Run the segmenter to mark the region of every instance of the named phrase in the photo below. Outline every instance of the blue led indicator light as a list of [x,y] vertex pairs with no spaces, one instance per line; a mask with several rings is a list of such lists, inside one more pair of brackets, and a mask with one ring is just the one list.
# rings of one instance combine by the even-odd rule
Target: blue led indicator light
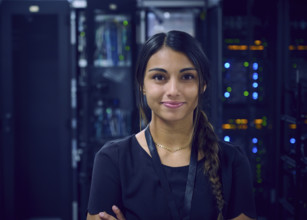
[[256,80],[258,79],[258,73],[254,72],[253,75],[253,79]]
[[257,88],[258,87],[258,83],[256,82],[253,83],[253,88]]
[[296,143],[296,139],[295,138],[291,138],[290,141],[291,144],[295,144]]
[[225,142],[230,142],[230,137],[229,136],[225,136],[224,139]]
[[258,98],[258,93],[257,92],[253,92],[252,96],[254,100],[257,100]]
[[225,92],[224,95],[225,98],[229,98],[230,97],[230,93],[229,92]]
[[257,138],[253,138],[252,141],[254,144],[258,143],[258,139]]
[[253,146],[252,151],[254,154],[258,152],[258,150],[256,146]]
[[227,61],[224,65],[224,66],[226,69],[230,68],[230,63],[228,62]]
[[258,63],[253,63],[253,70],[257,70],[258,68]]

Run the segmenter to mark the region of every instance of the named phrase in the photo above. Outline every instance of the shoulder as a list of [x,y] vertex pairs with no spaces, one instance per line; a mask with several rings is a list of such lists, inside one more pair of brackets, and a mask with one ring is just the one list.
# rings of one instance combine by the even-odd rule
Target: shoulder
[[108,157],[112,159],[114,159],[118,157],[119,155],[120,154],[125,151],[130,150],[134,137],[134,135],[129,135],[129,136],[118,139],[112,140],[105,143],[96,154],[96,157]]
[[225,191],[226,197],[230,196],[226,193],[231,191],[231,185],[232,183],[248,181],[252,178],[251,174],[251,170],[250,163],[248,158],[242,149],[239,147],[230,143],[220,142],[219,144],[220,150],[219,155],[221,167],[222,182],[224,182],[223,186]]
[[220,141],[219,144],[219,155],[222,165],[229,165],[243,160],[245,163],[247,159],[247,157],[245,153],[240,147],[233,144]]

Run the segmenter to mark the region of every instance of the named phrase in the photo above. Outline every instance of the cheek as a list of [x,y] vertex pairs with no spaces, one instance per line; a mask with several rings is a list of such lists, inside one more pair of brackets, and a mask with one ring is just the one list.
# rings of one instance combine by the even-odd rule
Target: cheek
[[155,101],[159,100],[160,99],[161,99],[162,92],[161,88],[156,87],[158,86],[146,85],[145,90],[146,99],[148,104],[149,105]]
[[198,105],[199,94],[198,93],[198,89],[196,88],[197,89],[190,90],[188,94],[189,94],[189,98],[190,100],[193,104],[193,105],[195,109]]
[[199,99],[198,98],[198,88],[196,87],[191,87],[186,90],[186,94],[191,98]]
[[160,90],[155,88],[150,88],[150,89],[146,91],[146,98],[149,100],[155,100],[161,98],[162,94],[161,89]]

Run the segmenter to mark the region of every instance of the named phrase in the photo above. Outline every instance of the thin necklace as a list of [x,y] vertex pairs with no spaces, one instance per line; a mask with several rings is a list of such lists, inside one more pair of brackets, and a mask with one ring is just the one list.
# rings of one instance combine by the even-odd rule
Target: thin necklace
[[181,147],[174,149],[172,149],[163,145],[156,143],[155,144],[156,146],[166,150],[170,152],[174,152],[182,150],[187,148],[191,145],[189,143],[187,146]]

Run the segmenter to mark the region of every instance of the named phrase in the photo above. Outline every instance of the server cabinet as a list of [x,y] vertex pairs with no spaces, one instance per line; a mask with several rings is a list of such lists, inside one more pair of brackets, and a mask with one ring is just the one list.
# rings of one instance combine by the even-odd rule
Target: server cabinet
[[270,214],[276,199],[275,179],[276,161],[275,150],[279,147],[275,145],[274,134],[273,130],[275,129],[274,118],[274,101],[276,82],[274,79],[276,72],[275,65],[276,61],[275,57],[276,15],[275,2],[256,1],[248,1],[236,0],[238,1],[223,2],[223,70],[222,78],[223,104],[222,125],[224,141],[229,141],[236,144],[242,148],[250,159],[254,182],[254,188],[258,218],[271,219]]
[[93,163],[95,153],[108,141],[120,138],[136,132],[138,129],[138,118],[136,112],[136,108],[134,92],[134,65],[136,56],[135,41],[135,1],[100,1],[90,0],[84,8],[75,9],[76,14],[77,64],[77,108],[78,134],[77,141],[80,154],[80,161],[78,167],[78,177],[79,181],[78,188],[79,195],[78,199],[80,208],[79,217],[84,218],[87,208]]
[[307,90],[307,45],[306,36],[307,22],[304,8],[307,6],[306,2],[302,1],[296,1],[280,0],[278,3],[278,35],[277,40],[278,44],[278,70],[279,74],[277,79],[278,85],[278,94],[276,122],[280,125],[276,131],[280,148],[277,152],[278,174],[276,180],[278,198],[276,206],[276,218],[281,219],[295,219],[299,220],[307,218],[307,191],[305,188],[307,181],[307,157],[306,153],[307,125],[307,106],[306,102]]
[[72,219],[71,164],[70,131],[70,112],[69,25],[69,4],[64,1],[3,1],[0,6],[1,35],[0,84],[1,94],[0,98],[1,114],[1,192],[1,216],[5,219],[48,219],[67,220]]

